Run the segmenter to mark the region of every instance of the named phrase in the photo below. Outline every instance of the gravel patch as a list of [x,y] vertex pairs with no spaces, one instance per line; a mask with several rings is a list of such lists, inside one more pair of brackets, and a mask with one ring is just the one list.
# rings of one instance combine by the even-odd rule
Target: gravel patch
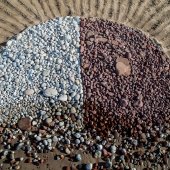
[[[5,167],[3,162],[11,164],[9,169],[22,169],[22,162],[29,163],[38,166],[46,164],[46,168],[53,168],[51,162],[61,160],[58,167],[63,164],[65,169],[75,169],[70,164],[71,161],[78,165],[76,169],[145,169],[159,169],[158,166],[166,169],[169,165],[168,163],[170,147],[170,136],[169,79],[169,68],[170,62],[167,58],[158,44],[144,35],[140,31],[118,24],[98,19],[81,19],[78,17],[61,17],[29,28],[24,31],[14,38],[7,42],[7,46],[0,49],[0,136],[1,134],[0,142],[3,147],[0,151],[0,169]],[[49,161],[48,154],[54,158],[50,162],[51,165],[45,163]],[[89,152],[93,156],[93,160],[86,156]],[[16,155],[25,152],[25,157]]]

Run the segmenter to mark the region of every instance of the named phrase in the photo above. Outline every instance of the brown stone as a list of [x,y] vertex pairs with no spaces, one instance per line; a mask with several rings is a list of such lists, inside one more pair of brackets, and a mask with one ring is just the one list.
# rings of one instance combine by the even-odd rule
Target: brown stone
[[116,65],[116,69],[119,75],[129,76],[131,73],[131,69],[128,59],[120,57],[118,59],[117,57],[116,63],[117,61]]
[[27,118],[22,118],[18,121],[18,125],[19,129],[24,130],[22,131],[27,131],[31,130],[31,122],[30,118],[26,117]]

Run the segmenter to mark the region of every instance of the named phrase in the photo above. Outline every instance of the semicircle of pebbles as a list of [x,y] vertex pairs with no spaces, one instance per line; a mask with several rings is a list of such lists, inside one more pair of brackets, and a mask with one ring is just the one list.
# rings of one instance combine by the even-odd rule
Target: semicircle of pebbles
[[[169,127],[170,114],[169,89],[169,66],[170,62],[158,44],[146,36],[140,31],[118,24],[98,19],[82,19],[78,17],[60,17],[42,24],[31,27],[27,29],[12,39],[8,41],[6,47],[1,48],[0,59],[0,105],[1,109],[0,124],[4,131],[6,127],[14,128],[15,133],[21,133],[21,130],[28,131],[32,131],[31,136],[34,136],[36,141],[42,141],[44,129],[49,134],[53,141],[58,141],[63,142],[64,135],[66,143],[70,144],[70,139],[77,146],[82,143],[89,145],[89,141],[97,137],[100,143],[99,135],[103,138],[108,137],[114,141],[116,134],[121,134],[123,138],[132,137],[135,146],[140,142],[145,142],[150,138],[154,140],[164,135],[165,139],[168,134],[166,134]],[[39,142],[37,149],[41,149],[45,142]],[[51,144],[47,149],[52,150]],[[20,128],[16,130],[17,125]]]

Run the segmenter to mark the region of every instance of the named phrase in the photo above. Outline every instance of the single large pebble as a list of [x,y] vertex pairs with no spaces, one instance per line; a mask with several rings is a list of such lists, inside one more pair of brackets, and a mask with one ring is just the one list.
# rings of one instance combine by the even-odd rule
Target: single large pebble
[[33,95],[34,94],[34,90],[32,89],[27,89],[26,91],[25,89],[25,94],[29,96]]
[[58,137],[56,136],[55,135],[52,139],[53,142],[58,142]]
[[103,149],[103,145],[99,144],[98,146],[97,144],[97,150],[101,151]]
[[27,118],[22,118],[18,121],[18,125],[19,129],[26,131],[30,130],[31,128],[31,122],[30,118],[26,117]]
[[60,96],[58,100],[63,101],[67,101],[67,95],[64,95]]
[[45,120],[48,125],[52,122],[52,118],[46,118],[46,120]]
[[50,72],[50,70],[44,70],[43,72],[43,76],[49,76]]
[[57,95],[58,93],[56,89],[51,88],[47,88],[44,92],[44,95],[47,97],[52,97]]
[[61,64],[62,63],[62,59],[58,59],[58,64]]
[[21,33],[17,35],[16,39],[18,40],[22,38],[22,34]]
[[81,134],[79,133],[75,133],[75,135],[73,135],[77,138],[80,138],[81,136]]
[[41,137],[40,136],[36,136],[36,140],[39,141],[41,141]]
[[85,170],[92,170],[93,164],[91,163],[89,163],[85,165]]
[[116,61],[116,69],[119,75],[129,76],[131,73],[131,67],[129,63],[129,60],[125,58],[121,57],[119,57]]
[[76,161],[81,161],[82,159],[81,155],[79,154],[78,153],[75,157]]
[[66,147],[65,152],[66,154],[70,154],[71,152],[68,147],[67,149]]
[[97,158],[101,158],[102,152],[98,150],[98,151],[95,152],[94,157]]
[[76,111],[75,107],[72,107],[71,109],[71,113],[76,113]]
[[116,147],[115,145],[112,145],[111,148],[110,148],[112,153],[116,153],[117,148]]

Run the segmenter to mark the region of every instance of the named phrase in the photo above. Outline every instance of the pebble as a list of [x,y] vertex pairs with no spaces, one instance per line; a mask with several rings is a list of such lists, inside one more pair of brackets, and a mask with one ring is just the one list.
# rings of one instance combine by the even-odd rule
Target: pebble
[[58,137],[57,136],[53,136],[53,139],[52,137],[53,142],[58,142]]
[[93,164],[91,163],[89,163],[85,165],[85,170],[92,170],[93,166]]
[[119,75],[123,75],[128,76],[131,74],[131,68],[129,62],[129,60],[125,58],[119,57],[118,59],[117,57],[116,63],[117,61],[116,66],[116,68],[118,72]]
[[25,92],[26,95],[30,96],[34,94],[34,90],[32,89],[27,89]]
[[97,144],[97,150],[101,151],[103,148],[103,146],[99,144],[98,146]]
[[52,123],[52,118],[46,118],[45,122],[46,120],[46,124],[50,125],[51,121]]
[[82,159],[81,155],[80,154],[76,154],[75,158],[77,162],[78,161],[81,161]]
[[39,141],[41,141],[41,137],[40,136],[36,136],[36,140]]
[[63,101],[65,101],[63,102],[67,101],[67,95],[64,95],[60,96],[58,100]]
[[70,154],[71,152],[69,148],[66,148],[65,151],[66,154]]
[[71,108],[71,113],[76,113],[76,108],[74,107]]
[[110,149],[111,151],[111,153],[116,153],[117,148],[116,147],[115,145],[112,145]]
[[27,118],[21,118],[18,122],[18,128],[24,131],[29,131],[31,128],[31,122],[30,118],[26,117]]
[[52,97],[57,95],[58,93],[56,89],[51,88],[47,88],[44,92],[44,95],[47,97]]
[[73,135],[77,138],[80,138],[81,136],[81,134],[80,133],[76,133]]
[[101,158],[102,154],[102,152],[100,151],[96,151],[94,155],[95,158]]
[[107,159],[106,164],[105,163],[106,168],[110,169],[111,167],[112,169],[112,161],[111,163],[110,159]]

